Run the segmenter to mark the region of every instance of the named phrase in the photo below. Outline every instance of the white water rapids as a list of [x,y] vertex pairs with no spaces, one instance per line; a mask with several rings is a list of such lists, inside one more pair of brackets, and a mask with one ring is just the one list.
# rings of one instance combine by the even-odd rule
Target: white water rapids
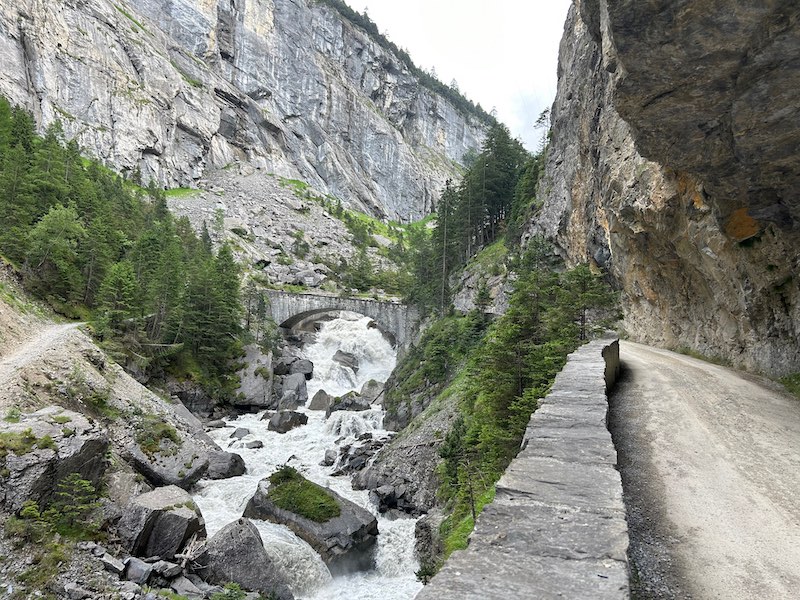
[[[410,600],[421,588],[414,575],[418,565],[414,556],[414,519],[406,518],[391,520],[378,514],[366,491],[353,491],[350,476],[331,476],[335,468],[320,466],[326,450],[351,443],[362,433],[373,432],[377,438],[387,433],[382,429],[383,411],[377,407],[363,412],[336,411],[326,421],[324,411],[298,410],[308,415],[308,423],[283,435],[267,430],[268,421],[260,421],[261,414],[250,414],[227,422],[227,427],[211,431],[209,435],[224,449],[241,454],[248,471],[241,477],[199,483],[194,498],[204,516],[209,536],[240,517],[260,480],[274,472],[278,466],[288,463],[312,481],[335,490],[339,494],[370,511],[378,517],[379,532],[374,570],[333,578],[318,554],[284,526],[253,520],[260,532],[268,554],[287,576],[289,585],[296,598],[308,600]],[[368,327],[369,318],[343,313],[342,317],[323,323],[315,341],[303,348],[303,355],[314,363],[314,376],[308,383],[309,399],[321,388],[334,397],[352,390],[359,391],[364,383],[372,379],[385,382],[395,365],[396,353],[377,329]],[[331,360],[337,349],[352,354],[359,360],[358,372]],[[246,427],[252,433],[241,440],[231,441],[230,436],[235,427]],[[245,443],[258,439],[265,445],[258,449],[246,449]]]

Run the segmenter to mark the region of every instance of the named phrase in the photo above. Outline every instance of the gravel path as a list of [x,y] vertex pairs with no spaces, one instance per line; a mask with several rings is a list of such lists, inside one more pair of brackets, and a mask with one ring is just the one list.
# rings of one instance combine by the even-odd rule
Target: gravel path
[[8,354],[0,358],[0,389],[4,389],[8,382],[18,370],[40,357],[43,352],[62,343],[70,333],[84,323],[70,323],[50,326],[34,333],[32,337],[23,344],[15,348]]
[[618,448],[631,536],[630,558],[634,569],[634,599],[800,599],[800,402],[771,382],[670,352],[622,342],[623,375],[611,399],[611,429]]

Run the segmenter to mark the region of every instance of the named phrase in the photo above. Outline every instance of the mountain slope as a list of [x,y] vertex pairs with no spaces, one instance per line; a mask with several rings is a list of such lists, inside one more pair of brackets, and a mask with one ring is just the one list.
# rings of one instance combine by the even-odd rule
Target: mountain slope
[[21,0],[0,10],[0,93],[32,110],[41,126],[60,118],[69,137],[75,136],[83,147],[115,169],[172,187],[196,185],[209,168],[241,163],[305,181],[344,200],[346,204],[397,220],[419,217],[430,210],[445,179],[454,176],[465,152],[479,146],[485,125],[421,85],[403,62],[327,5],[311,0],[207,0],[143,1],[76,0],[54,3],[43,0]]

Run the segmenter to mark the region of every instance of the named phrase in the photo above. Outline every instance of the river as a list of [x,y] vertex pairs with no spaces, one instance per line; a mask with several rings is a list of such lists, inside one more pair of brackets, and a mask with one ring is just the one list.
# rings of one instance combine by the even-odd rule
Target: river
[[[288,584],[297,598],[307,600],[410,600],[421,588],[414,575],[418,565],[414,555],[414,531],[416,520],[409,518],[390,519],[379,514],[369,498],[369,492],[352,490],[350,476],[333,476],[336,466],[320,466],[326,450],[353,443],[359,435],[370,431],[377,439],[390,435],[382,428],[383,412],[380,407],[360,412],[336,411],[326,420],[324,411],[297,410],[308,415],[308,423],[283,434],[269,431],[260,414],[250,414],[225,422],[228,426],[208,432],[220,447],[241,455],[247,467],[246,475],[225,480],[203,481],[197,485],[194,497],[204,516],[209,537],[241,516],[245,506],[255,492],[258,482],[284,464],[290,464],[310,480],[334,490],[339,494],[377,515],[379,531],[374,570],[333,578],[319,555],[284,526],[253,520],[261,533],[267,552],[288,576]],[[307,383],[309,399],[321,388],[335,397],[360,388],[371,378],[384,383],[395,366],[396,352],[377,329],[368,327],[371,319],[350,313],[342,313],[341,317],[322,324],[314,342],[306,344],[301,355],[314,363],[314,377]],[[358,359],[359,367],[357,372],[331,359],[338,349],[351,354]],[[250,429],[250,434],[241,440],[230,440],[231,433],[238,427]],[[245,443],[260,439],[263,448],[247,449]]]

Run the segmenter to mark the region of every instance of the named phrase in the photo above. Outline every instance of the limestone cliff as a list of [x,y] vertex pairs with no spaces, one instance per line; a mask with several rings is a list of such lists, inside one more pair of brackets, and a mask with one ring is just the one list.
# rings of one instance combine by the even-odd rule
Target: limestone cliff
[[560,49],[558,94],[552,110],[552,140],[540,192],[544,205],[527,234],[542,233],[552,238],[569,262],[590,259],[608,271],[622,289],[626,328],[634,339],[670,347],[686,347],[752,369],[778,375],[800,370],[800,201],[800,99],[795,92],[800,84],[800,9],[796,2],[778,0],[759,3],[648,0],[640,1],[574,0]]
[[60,118],[67,133],[91,153],[122,173],[140,171],[145,182],[152,178],[168,187],[195,185],[209,168],[241,163],[305,181],[354,205],[391,218],[406,219],[428,212],[446,178],[454,176],[465,152],[480,145],[484,125],[422,86],[401,61],[327,5],[313,0],[74,0],[21,0],[3,3],[0,13],[0,92],[31,109],[42,127]]

